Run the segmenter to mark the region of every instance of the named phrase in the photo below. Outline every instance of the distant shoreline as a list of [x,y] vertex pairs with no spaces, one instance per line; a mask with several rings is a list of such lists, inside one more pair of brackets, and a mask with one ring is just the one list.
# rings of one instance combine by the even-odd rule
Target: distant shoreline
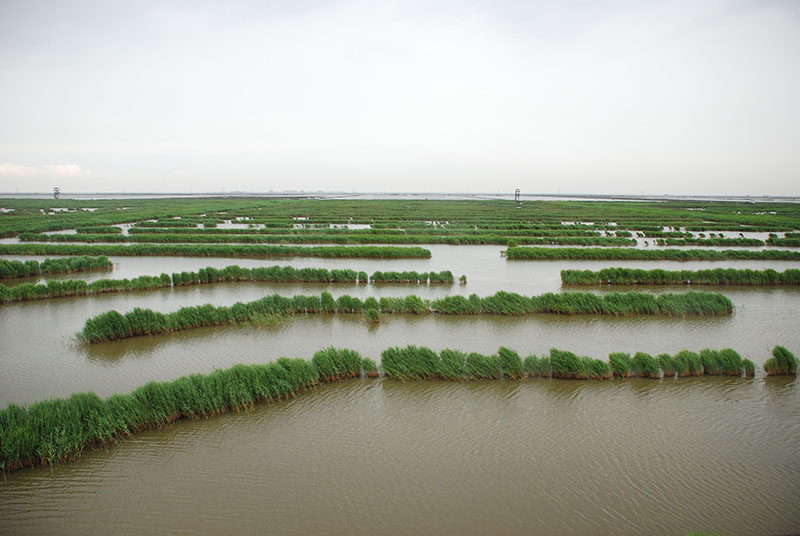
[[[193,198],[250,198],[273,199],[345,199],[349,200],[366,199],[376,200],[383,199],[436,200],[514,200],[514,193],[471,193],[377,192],[352,193],[344,192],[316,192],[289,191],[285,192],[223,192],[189,193],[184,192],[164,193],[146,192],[128,193],[110,192],[78,193],[62,192],[59,199],[70,200]],[[800,197],[795,196],[689,195],[576,194],[555,194],[537,193],[520,195],[521,200],[528,201],[554,200],[651,202],[656,201],[687,201],[753,203],[777,202],[782,203],[800,203]],[[0,199],[53,199],[52,193],[14,193],[0,193]]]

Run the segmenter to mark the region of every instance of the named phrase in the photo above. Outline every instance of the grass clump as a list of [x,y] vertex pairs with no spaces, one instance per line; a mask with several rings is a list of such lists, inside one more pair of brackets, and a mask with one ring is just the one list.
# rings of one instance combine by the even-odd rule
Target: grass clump
[[379,377],[379,372],[378,367],[376,363],[373,359],[366,357],[362,358],[361,367],[364,377],[369,378],[375,378]]
[[658,363],[658,361],[649,354],[642,352],[637,352],[632,359],[633,368],[639,377],[646,378],[656,379],[660,378],[660,369]]
[[768,376],[783,375],[797,375],[797,358],[788,350],[782,346],[775,346],[772,351],[772,357],[768,359],[764,364],[764,369]]
[[675,359],[668,354],[664,353],[658,355],[657,360],[659,368],[663,371],[664,378],[670,377],[674,377],[676,373],[676,366]]
[[720,375],[722,372],[722,368],[720,362],[720,352],[712,349],[703,349],[700,353],[700,357],[702,361],[703,369],[705,375]]
[[439,359],[435,352],[428,348],[411,345],[404,348],[393,347],[383,351],[381,355],[381,366],[388,378],[404,380],[434,379],[438,377]]
[[719,360],[721,371],[728,376],[740,376],[743,369],[743,361],[740,355],[733,349],[728,348],[719,351]]
[[551,348],[549,357],[553,378],[566,379],[584,379],[588,378],[585,362],[575,354],[571,352]]
[[498,358],[499,364],[503,377],[509,379],[517,380],[524,377],[524,368],[522,360],[517,352],[504,346],[498,350]]
[[458,350],[448,349],[443,349],[440,353],[438,376],[443,379],[456,381],[460,381],[464,379],[466,372],[466,366],[467,354]]
[[474,352],[467,354],[466,365],[466,375],[469,380],[499,380],[501,376],[500,364],[497,356],[493,355],[485,355]]
[[631,377],[633,374],[633,364],[629,353],[617,352],[609,354],[609,363],[614,377],[627,378]]

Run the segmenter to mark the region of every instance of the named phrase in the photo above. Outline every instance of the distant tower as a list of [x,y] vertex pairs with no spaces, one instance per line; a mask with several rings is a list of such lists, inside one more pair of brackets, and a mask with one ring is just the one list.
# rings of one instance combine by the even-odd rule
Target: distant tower
[[520,202],[520,190],[518,187],[515,191],[515,202]]
[[59,199],[60,194],[60,190],[59,187],[54,187],[53,191],[53,195],[55,199]]

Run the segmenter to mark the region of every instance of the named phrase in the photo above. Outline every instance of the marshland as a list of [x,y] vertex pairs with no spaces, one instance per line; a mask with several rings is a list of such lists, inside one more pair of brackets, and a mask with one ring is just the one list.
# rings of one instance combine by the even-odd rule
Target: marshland
[[[0,308],[0,336],[5,374],[0,379],[3,445],[9,445],[6,423],[32,411],[45,445],[8,463],[0,491],[0,515],[11,532],[84,532],[102,523],[119,523],[131,532],[256,530],[373,533],[402,525],[409,512],[441,532],[515,532],[532,526],[544,532],[682,533],[699,529],[732,534],[790,531],[800,523],[793,499],[800,496],[798,389],[795,356],[800,348],[800,286],[776,282],[800,269],[800,259],[790,246],[660,245],[646,233],[710,234],[768,240],[768,232],[788,241],[800,227],[800,210],[794,205],[563,202],[210,199],[57,201],[77,211],[47,215],[51,201],[3,200],[14,211],[0,215],[3,260],[25,262],[79,255],[107,255],[113,271],[19,272],[25,277],[2,280],[5,290],[43,288],[43,299],[10,300]],[[145,323],[152,334],[88,344],[78,336],[92,320],[113,312]],[[24,233],[75,231],[52,236],[147,236],[147,244],[70,241],[15,243]],[[723,306],[723,314],[693,315],[675,306],[702,295]],[[186,331],[167,323],[180,310],[203,326]],[[593,241],[606,238],[635,239],[636,245],[599,248]],[[508,253],[536,243],[536,260],[516,260]],[[580,272],[583,289],[562,285],[562,270]],[[241,312],[206,322],[193,312]],[[266,300],[280,308],[248,311],[246,305]],[[631,290],[608,285],[612,268]],[[551,238],[592,238],[583,248]],[[302,302],[302,314],[287,314],[283,305]],[[110,496],[125,497],[126,509],[107,504]],[[672,314],[655,314],[659,303],[673,303]],[[426,250],[407,256],[403,243]],[[265,245],[249,245],[244,236],[258,236]],[[202,509],[227,513],[203,518]],[[629,258],[617,251],[648,253]],[[373,302],[379,318],[367,318]],[[606,302],[621,308],[604,314]]]

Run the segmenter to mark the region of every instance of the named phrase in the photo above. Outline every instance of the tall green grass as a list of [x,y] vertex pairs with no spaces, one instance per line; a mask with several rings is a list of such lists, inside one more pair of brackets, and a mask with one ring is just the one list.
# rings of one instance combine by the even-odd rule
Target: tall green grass
[[720,361],[720,351],[709,349],[703,349],[700,353],[700,357],[702,361],[704,374],[709,375],[719,375],[722,373],[722,369]]
[[370,278],[370,282],[375,283],[389,283],[434,284],[454,284],[454,275],[448,270],[439,272],[421,272],[412,271],[396,272],[392,271],[386,272],[378,271],[374,272]]
[[642,352],[638,352],[633,355],[632,362],[633,369],[639,377],[655,379],[660,378],[660,370],[658,361],[649,354]]
[[609,363],[614,377],[627,378],[631,377],[633,374],[633,365],[630,354],[622,352],[609,353]]

